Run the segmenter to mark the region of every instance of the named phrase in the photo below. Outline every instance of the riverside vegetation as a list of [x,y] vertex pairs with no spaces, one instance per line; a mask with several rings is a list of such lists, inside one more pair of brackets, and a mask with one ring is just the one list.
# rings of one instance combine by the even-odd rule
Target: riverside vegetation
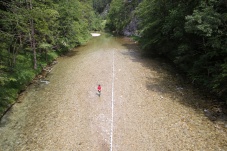
[[75,0],[66,0],[68,1],[61,0],[57,1],[49,0],[42,1],[38,0],[18,0],[12,1],[4,0],[0,2],[0,10],[1,14],[0,25],[0,88],[0,112],[1,114],[13,103],[18,96],[18,92],[24,90],[34,77],[42,71],[44,67],[52,62],[59,55],[66,53],[71,49],[84,43],[89,39],[91,30],[101,30],[101,25],[99,17],[92,8],[92,1],[90,0],[83,1]]
[[192,0],[188,1],[184,0],[167,1],[153,0],[112,0],[110,7],[109,18],[106,25],[112,30],[116,31],[119,33],[124,33],[124,30],[128,25],[134,17],[135,18],[140,21],[137,24],[137,30],[133,33],[139,36],[135,39],[137,39],[139,42],[146,55],[157,56],[163,57],[171,61],[193,84],[223,100],[223,101],[227,102],[227,0]]

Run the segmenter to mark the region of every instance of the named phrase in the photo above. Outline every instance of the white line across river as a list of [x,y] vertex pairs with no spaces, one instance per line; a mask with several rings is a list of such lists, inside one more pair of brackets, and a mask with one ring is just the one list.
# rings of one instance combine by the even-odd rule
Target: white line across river
[[112,71],[113,75],[112,73],[112,106],[111,104],[112,113],[111,128],[111,133],[110,140],[111,138],[110,147],[110,151],[112,151],[113,145],[113,129],[114,115],[114,76],[115,78],[114,69],[114,49],[113,51],[113,58]]

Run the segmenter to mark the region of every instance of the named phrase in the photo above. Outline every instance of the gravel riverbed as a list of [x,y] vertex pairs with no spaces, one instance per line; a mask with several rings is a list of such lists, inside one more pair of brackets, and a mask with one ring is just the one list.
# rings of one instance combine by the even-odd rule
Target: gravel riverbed
[[[21,151],[25,150],[38,151],[42,150],[51,151],[148,151],[174,151],[191,150],[222,151],[227,150],[227,135],[224,121],[215,122],[209,119],[204,113],[204,108],[199,105],[206,101],[205,97],[199,96],[197,92],[183,82],[171,69],[167,63],[161,63],[157,60],[147,59],[141,56],[137,45],[128,38],[116,38],[105,34],[99,37],[94,37],[86,46],[82,46],[65,56],[58,59],[58,62],[46,79],[50,82],[49,84],[39,83],[31,85],[23,95],[20,100],[3,118],[0,125],[0,151]],[[96,88],[99,83],[102,87],[102,93],[99,98]]]

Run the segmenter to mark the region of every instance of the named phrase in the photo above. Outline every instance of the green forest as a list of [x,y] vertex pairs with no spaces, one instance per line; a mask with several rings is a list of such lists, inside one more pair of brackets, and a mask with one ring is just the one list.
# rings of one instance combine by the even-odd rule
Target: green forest
[[58,1],[50,0],[1,0],[0,3],[0,35],[0,91],[0,114],[4,111],[13,103],[18,96],[18,93],[26,88],[26,87],[36,75],[40,73],[44,67],[51,63],[54,59],[75,47],[85,43],[90,39],[90,31],[95,30],[101,30],[101,21],[93,8],[93,1],[89,0],[84,1],[74,0],[56,0]]
[[[120,35],[124,35],[123,31],[134,19],[136,28],[131,36],[138,40],[140,46],[147,56],[157,56],[165,58],[171,61],[193,84],[225,101],[227,100],[227,0],[177,0],[173,1],[161,0],[58,0],[0,0],[0,7],[1,16],[0,25],[0,113],[3,113],[9,106],[15,102],[19,92],[23,91],[26,87],[42,70],[46,66],[50,64],[60,55],[64,54],[76,47],[86,43],[90,38],[90,31],[100,31],[105,29]],[[106,15],[102,15],[104,11],[108,11]]]
[[110,5],[110,10],[108,15],[107,25],[110,29],[119,33],[125,28],[132,18],[137,18],[139,21],[137,30],[135,33],[141,47],[146,53],[146,55],[163,57],[171,61],[178,70],[190,80],[192,84],[210,93],[226,102],[227,98],[227,0],[177,0],[173,1],[161,0],[113,0]]

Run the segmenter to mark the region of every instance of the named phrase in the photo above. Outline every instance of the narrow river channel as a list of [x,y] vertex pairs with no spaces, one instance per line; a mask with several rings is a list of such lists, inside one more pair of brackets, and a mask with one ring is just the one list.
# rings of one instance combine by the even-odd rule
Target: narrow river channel
[[[86,45],[75,49],[67,55],[58,59],[58,64],[55,65],[46,79],[51,83],[39,83],[29,86],[27,90],[20,99],[13,107],[3,118],[0,125],[0,151],[22,151],[26,150],[33,151],[141,151],[180,151],[184,150],[219,151],[227,150],[227,135],[226,128],[220,124],[211,121],[204,114],[203,108],[196,106],[194,102],[202,102],[207,101],[200,97],[193,89],[179,81],[178,76],[169,70],[168,64],[154,60],[141,57],[138,46],[128,38],[118,38],[105,34],[93,38]],[[102,87],[102,92],[100,98],[97,94],[97,87],[99,83]]]

